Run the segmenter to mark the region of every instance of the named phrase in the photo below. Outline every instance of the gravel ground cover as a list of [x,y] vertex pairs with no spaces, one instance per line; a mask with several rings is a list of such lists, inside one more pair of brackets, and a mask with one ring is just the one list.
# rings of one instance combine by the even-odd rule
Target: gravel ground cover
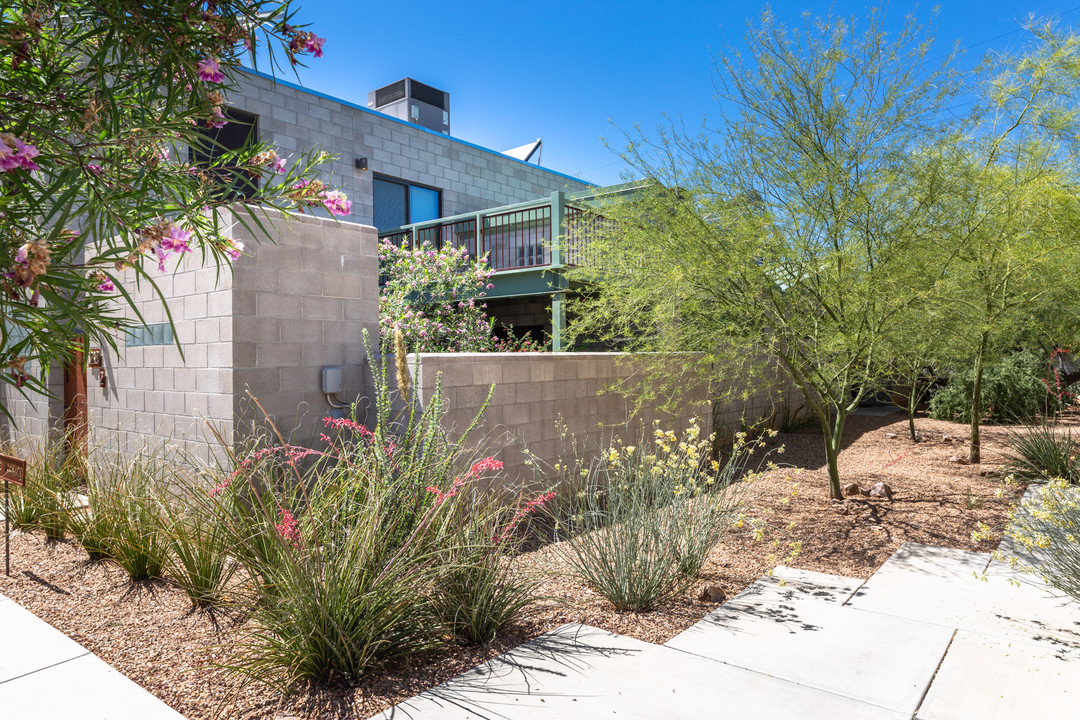
[[[903,414],[884,417],[851,416],[839,462],[843,482],[857,482],[865,490],[880,480],[892,486],[893,500],[859,497],[840,502],[829,500],[821,436],[813,430],[782,434],[774,441],[784,452],[770,457],[784,466],[762,475],[744,523],[714,550],[694,591],[647,613],[616,613],[606,601],[568,579],[555,547],[549,546],[519,556],[514,562],[518,571],[539,573],[543,598],[495,642],[484,648],[450,648],[392,667],[354,687],[301,687],[289,696],[226,671],[235,629],[244,619],[225,613],[192,612],[184,593],[164,582],[132,585],[122,571],[105,563],[89,563],[78,544],[46,541],[40,533],[16,534],[12,541],[12,577],[0,577],[0,591],[66,633],[192,720],[216,718],[364,718],[426,689],[567,621],[582,623],[661,644],[699,620],[717,604],[697,599],[702,587],[716,584],[730,597],[778,564],[867,579],[905,540],[982,551],[993,550],[1023,486],[1002,484],[1003,443],[1013,428],[984,427],[983,465],[970,467],[949,460],[966,454],[967,427],[955,423],[922,419],[918,423],[924,442],[910,443]],[[976,543],[971,535],[981,521],[995,530],[994,537]],[[1080,426],[1080,414],[1074,412],[1062,422]]]

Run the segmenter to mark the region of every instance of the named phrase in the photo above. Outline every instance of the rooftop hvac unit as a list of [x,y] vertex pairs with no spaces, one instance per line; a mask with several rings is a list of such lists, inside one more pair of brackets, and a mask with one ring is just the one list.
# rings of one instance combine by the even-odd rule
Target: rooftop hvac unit
[[409,78],[404,79],[368,93],[368,107],[383,113],[449,136],[449,93],[434,88]]

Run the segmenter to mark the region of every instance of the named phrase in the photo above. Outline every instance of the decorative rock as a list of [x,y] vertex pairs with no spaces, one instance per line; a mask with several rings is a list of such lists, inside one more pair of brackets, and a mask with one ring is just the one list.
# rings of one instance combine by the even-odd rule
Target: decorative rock
[[885,433],[884,436],[887,439],[894,439],[898,437],[897,433]]
[[970,465],[970,458],[967,456],[960,456],[952,456],[949,458],[949,462],[964,465]]
[[878,482],[870,488],[869,495],[871,497],[883,497],[889,500],[893,499],[893,493],[890,486],[884,482]]
[[842,488],[842,494],[846,497],[852,497],[861,495],[861,489],[857,483],[850,483]]
[[703,602],[722,603],[727,599],[726,594],[722,587],[715,585],[705,585],[702,589],[698,596],[698,600]]

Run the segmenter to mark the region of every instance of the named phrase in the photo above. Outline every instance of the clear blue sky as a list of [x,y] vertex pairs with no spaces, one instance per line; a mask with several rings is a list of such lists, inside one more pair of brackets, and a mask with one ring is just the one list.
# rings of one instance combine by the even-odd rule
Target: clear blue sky
[[[727,2],[643,2],[603,0],[550,0],[544,3],[380,1],[294,0],[300,9],[297,17],[326,39],[325,56],[300,69],[301,85],[366,106],[367,92],[407,76],[451,93],[451,135],[498,151],[544,138],[543,166],[602,184],[619,182],[623,164],[602,142],[602,137],[618,148],[625,144],[619,129],[656,127],[665,113],[692,128],[718,113],[713,88],[713,56],[726,45],[740,47],[748,18],[756,18],[766,4]],[[1058,16],[1067,24],[1080,24],[1080,5],[1026,4],[1001,0],[944,4],[933,24],[940,54],[948,53],[955,41],[970,49],[962,63],[968,66],[989,50],[1016,46],[1023,36],[1015,30],[1029,13]],[[785,24],[798,24],[803,13],[865,16],[868,4],[840,1],[772,2],[771,11]],[[926,22],[932,21],[931,8],[894,1],[886,15],[894,27],[911,11]],[[286,69],[283,79],[296,81]]]

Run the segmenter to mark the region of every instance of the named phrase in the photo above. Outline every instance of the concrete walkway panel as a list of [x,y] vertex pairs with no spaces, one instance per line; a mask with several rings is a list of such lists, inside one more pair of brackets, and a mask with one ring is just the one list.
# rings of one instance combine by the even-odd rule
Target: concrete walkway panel
[[0,603],[0,686],[14,679],[90,653],[85,648],[14,602],[3,598]]
[[804,596],[820,601],[843,604],[866,582],[860,579],[782,566],[777,566],[772,573],[761,578],[743,591],[740,595],[760,591],[760,588],[769,587],[783,588],[791,593],[791,597]]
[[2,717],[23,720],[183,720],[182,716],[155,697],[92,654],[87,653],[82,656],[16,679],[0,684],[0,713]]
[[966,551],[905,543],[867,582],[847,603],[854,608],[1028,642],[1053,642],[1080,648],[1080,605],[1069,598],[1028,582],[1019,582],[999,566],[986,573],[990,556]]
[[568,625],[538,638],[375,717],[382,719],[449,720],[487,718],[593,720],[597,718],[718,720],[766,717],[775,720],[900,720],[908,715],[660,646],[653,645],[585,626]]
[[743,593],[667,643],[667,646],[772,676],[907,713],[914,714],[955,632],[944,626],[872,613],[814,599],[812,595],[785,593],[786,588],[771,587],[755,593]]
[[1012,641],[971,632],[959,631],[917,716],[917,720],[1064,720],[1080,717],[1080,653],[1042,644]]

